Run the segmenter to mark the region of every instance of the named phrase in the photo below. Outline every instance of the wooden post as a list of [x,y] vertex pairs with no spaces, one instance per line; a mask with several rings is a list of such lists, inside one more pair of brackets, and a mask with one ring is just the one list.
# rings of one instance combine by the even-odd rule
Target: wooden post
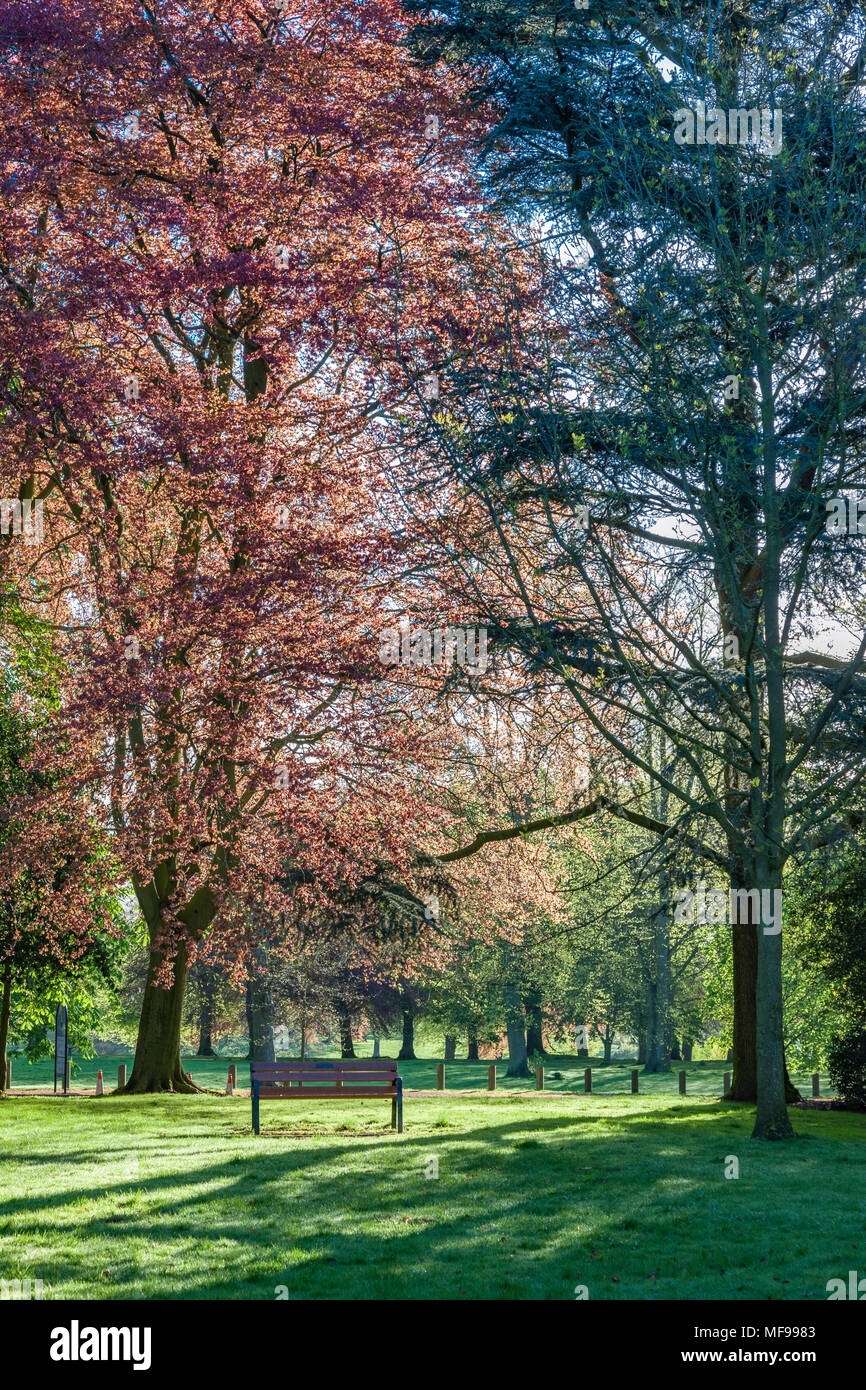
[[636,1068],[631,1071],[631,1094],[639,1094],[639,1072]]
[[493,1092],[496,1088],[496,1072],[495,1063],[488,1066],[488,1090]]
[[445,1070],[444,1063],[437,1064],[437,1070],[436,1089],[439,1091],[444,1091],[445,1087]]
[[729,1091],[731,1083],[731,1074],[725,1071],[723,1079],[723,1095]]
[[588,1094],[592,1092],[592,1083],[591,1068],[586,1068],[584,1074],[584,1091]]
[[118,1069],[117,1089],[121,1090],[125,1087],[127,1079],[127,1068],[126,1064],[119,1064]]
[[231,1077],[233,1090],[237,1090],[237,1077],[236,1064],[230,1064],[228,1069]]
[[536,1070],[536,1091],[544,1091],[544,1070],[543,1066],[539,1066]]
[[686,1071],[679,1071],[679,1095],[686,1095]]
[[813,1098],[819,1097],[820,1093],[819,1084],[819,1074],[815,1072],[812,1076],[812,1092]]

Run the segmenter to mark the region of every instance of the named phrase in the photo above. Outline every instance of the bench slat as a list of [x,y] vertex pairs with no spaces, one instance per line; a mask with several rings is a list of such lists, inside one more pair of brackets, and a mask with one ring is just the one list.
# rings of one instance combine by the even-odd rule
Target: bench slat
[[378,1070],[389,1071],[398,1069],[398,1062],[394,1059],[351,1059],[319,1062],[292,1058],[287,1058],[272,1063],[254,1062],[250,1063],[251,1070],[264,1072],[288,1068],[299,1068],[322,1070]]
[[394,1062],[382,1067],[367,1063],[363,1065],[356,1065],[351,1068],[339,1066],[335,1064],[323,1065],[311,1063],[285,1061],[263,1067],[256,1063],[250,1065],[251,1070],[268,1074],[278,1071],[286,1070],[297,1071],[313,1071],[325,1074],[337,1073],[350,1075],[359,1071],[371,1071],[388,1074],[399,1070],[398,1064]]
[[333,1087],[307,1086],[288,1089],[281,1089],[266,1085],[260,1085],[259,1094],[261,1099],[298,1099],[329,1098],[337,1100],[349,1097],[360,1098],[396,1098],[396,1088],[370,1087],[355,1087],[345,1086],[341,1088]]
[[337,1074],[287,1071],[260,1076],[254,1073],[254,1078],[265,1084],[274,1084],[278,1082],[298,1082],[318,1084],[353,1085],[362,1082],[377,1082],[381,1084],[390,1079],[396,1080],[396,1074],[391,1078],[382,1073],[352,1073],[345,1076]]
[[348,1067],[370,1065],[374,1066],[385,1065],[392,1065],[401,1059],[383,1055],[379,1057],[328,1058],[318,1057],[280,1056],[271,1061],[253,1059],[251,1064],[262,1067],[277,1066],[285,1064],[295,1064],[323,1066],[337,1066]]

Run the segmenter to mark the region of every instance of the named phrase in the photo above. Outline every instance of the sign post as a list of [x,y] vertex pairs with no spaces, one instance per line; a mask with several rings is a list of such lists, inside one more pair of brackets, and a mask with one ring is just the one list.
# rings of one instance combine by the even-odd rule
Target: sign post
[[55,1037],[54,1093],[57,1093],[58,1076],[61,1080],[64,1095],[68,1094],[69,1085],[68,1068],[68,1011],[66,1006],[59,1005],[56,1012]]

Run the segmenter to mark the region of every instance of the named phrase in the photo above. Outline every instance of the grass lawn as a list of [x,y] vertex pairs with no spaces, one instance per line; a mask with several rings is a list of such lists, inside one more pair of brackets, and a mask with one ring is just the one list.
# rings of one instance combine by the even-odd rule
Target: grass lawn
[[[751,1142],[752,1108],[699,1097],[526,1094],[503,1092],[490,1096],[455,1095],[406,1101],[404,1135],[392,1135],[387,1101],[262,1102],[263,1134],[251,1136],[249,1100],[240,1097],[8,1098],[0,1102],[0,1276],[41,1279],[51,1298],[274,1299],[279,1285],[293,1298],[406,1299],[574,1299],[576,1285],[586,1285],[590,1299],[826,1299],[826,1280],[866,1268],[866,1115],[792,1111],[800,1139],[783,1145]],[[740,1179],[724,1179],[726,1156],[739,1156]]]

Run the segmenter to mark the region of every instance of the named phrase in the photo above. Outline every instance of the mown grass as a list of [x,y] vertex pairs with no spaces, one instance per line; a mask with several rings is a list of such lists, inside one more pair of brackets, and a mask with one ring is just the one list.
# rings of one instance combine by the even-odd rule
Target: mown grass
[[[782,1145],[751,1142],[752,1108],[701,1098],[527,1095],[502,1092],[488,1096],[449,1095],[406,1102],[404,1135],[391,1134],[387,1101],[262,1102],[263,1135],[249,1133],[249,1101],[241,1097],[8,1098],[0,1102],[0,1276],[41,1278],[50,1298],[274,1299],[281,1285],[292,1299],[572,1299],[581,1284],[592,1299],[826,1299],[826,1280],[866,1268],[864,1201],[866,1115],[792,1111],[799,1139]],[[729,1155],[740,1158],[739,1179],[723,1176]]]

